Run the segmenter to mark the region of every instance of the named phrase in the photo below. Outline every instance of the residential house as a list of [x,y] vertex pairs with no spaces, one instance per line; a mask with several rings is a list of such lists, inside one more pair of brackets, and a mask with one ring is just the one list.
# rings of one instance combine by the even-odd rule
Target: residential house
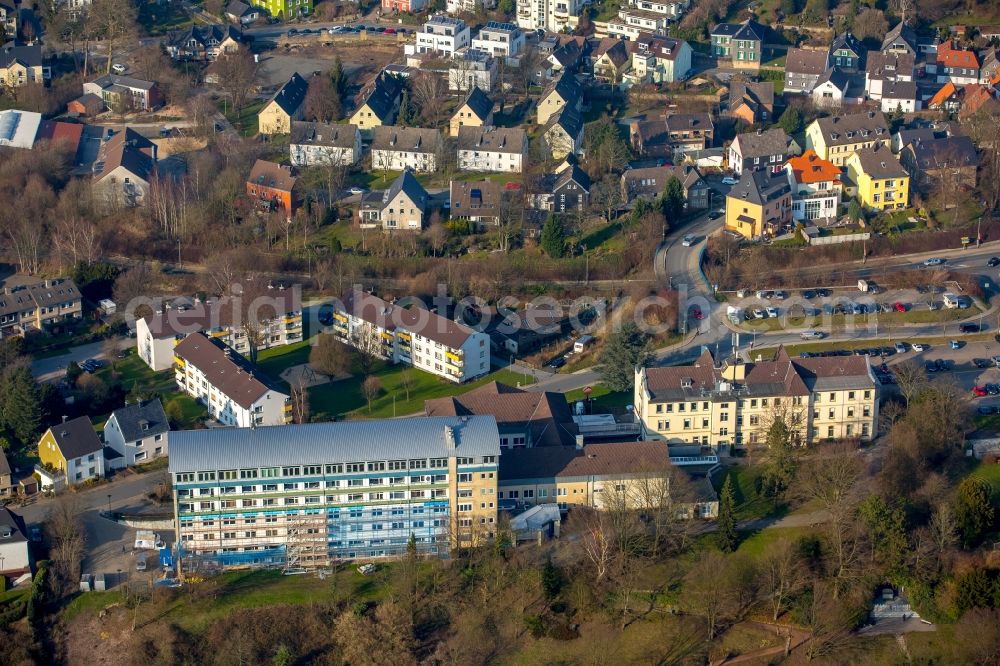
[[39,441],[38,454],[42,467],[47,470],[54,470],[57,475],[62,476],[68,485],[76,485],[105,476],[105,463],[103,447],[88,416],[81,416],[74,419],[65,419],[60,423],[48,428]]
[[628,4],[638,9],[662,15],[667,17],[672,20],[676,20],[680,19],[691,4],[689,0],[629,0]]
[[[610,510],[614,507],[626,507],[631,510],[651,509],[654,502],[648,491],[650,484],[660,484],[665,496],[669,496],[669,482],[675,473],[672,469],[667,447],[660,441],[625,441],[507,451],[501,456],[498,493],[501,506],[509,509],[556,504],[560,512],[576,507],[587,507],[598,510]],[[689,484],[696,490],[693,497],[677,504],[676,519],[715,519],[718,515],[718,498],[707,479],[703,477],[698,482]],[[686,472],[679,472],[680,477],[687,477]]]
[[812,102],[816,107],[824,109],[837,109],[846,104],[860,104],[864,98],[864,78],[860,75],[847,73],[839,68],[834,67],[826,71],[818,80],[811,93]]
[[241,26],[246,26],[256,22],[260,17],[260,13],[256,7],[252,7],[240,0],[233,0],[226,6],[225,15],[228,20]]
[[[563,162],[554,173],[545,174],[540,184],[541,192],[535,196],[535,206],[540,210],[561,213],[582,213],[588,209],[590,200],[591,179],[578,165],[574,159]],[[567,158],[576,157],[571,154]]]
[[239,354],[219,340],[198,332],[189,335],[174,347],[175,379],[179,390],[187,393],[206,406],[209,416],[223,425],[241,428],[287,424],[292,422],[292,405],[289,395],[276,389],[267,377]]
[[560,160],[571,154],[579,154],[583,146],[584,126],[580,112],[570,103],[550,117],[543,132],[542,136],[548,147],[553,159]]
[[[158,372],[169,369],[173,364],[173,348],[190,333],[203,332],[223,342],[245,356],[249,356],[251,351],[246,329],[238,320],[234,322],[233,312],[226,298],[205,302],[197,300],[192,304],[168,304],[166,308],[136,320],[136,347],[138,355],[151,369]],[[254,339],[256,349],[267,349],[301,342],[303,338],[302,306],[300,288],[268,288],[267,297],[258,297],[257,322],[259,330]]]
[[639,198],[651,203],[659,199],[665,192],[670,178],[676,177],[683,187],[686,205],[690,209],[706,209],[710,206],[711,188],[695,167],[687,165],[673,167],[669,166],[628,169],[621,176],[622,197],[628,205],[632,205]]
[[918,43],[916,34],[912,28],[905,22],[900,22],[886,34],[881,46],[881,52],[884,54],[892,54],[897,55],[908,54],[915,57],[918,52]]
[[11,88],[16,88],[30,83],[42,84],[51,77],[51,70],[49,66],[44,65],[41,44],[21,45],[14,42],[10,42],[0,47],[0,83]]
[[328,124],[315,122],[291,121],[290,154],[291,165],[298,167],[321,166],[348,166],[359,163],[362,153],[362,142],[359,127],[351,124]]
[[636,371],[634,397],[635,412],[643,427],[643,438],[666,441],[668,445],[697,444],[721,449],[730,445],[749,447],[766,444],[768,426],[777,414],[793,424],[794,440],[802,445],[814,444],[825,440],[850,439],[869,441],[876,436],[878,428],[878,387],[867,358],[863,356],[791,359],[784,348],[779,348],[773,360],[749,362],[737,357],[728,359],[718,366],[710,351],[705,350],[693,365],[656,368],[641,368]]
[[503,22],[488,21],[476,37],[472,39],[471,48],[491,55],[495,57],[514,58],[520,55],[525,50],[526,36],[516,24]]
[[865,80],[865,91],[868,98],[875,100],[881,100],[883,88],[887,85],[894,82],[913,82],[915,67],[915,56],[907,53],[898,54],[894,53],[887,54],[877,53],[870,53],[867,58]]
[[285,134],[290,134],[292,121],[302,120],[304,112],[304,102],[308,88],[308,82],[295,71],[286,83],[281,86],[258,113],[258,124],[259,132],[266,135]]
[[476,229],[480,231],[499,225],[502,217],[506,216],[507,224],[520,219],[520,210],[515,211],[512,206],[503,201],[507,191],[502,183],[490,181],[454,181],[450,181],[450,219],[466,220]]
[[412,231],[419,231],[423,229],[428,199],[428,194],[409,170],[404,170],[393,182],[387,191],[375,191],[364,194],[359,211],[359,225],[363,228],[380,227],[387,231],[405,230]]
[[774,120],[774,83],[769,81],[754,83],[734,80],[730,84],[726,115],[748,124],[763,123],[768,123]]
[[580,66],[585,54],[588,45],[584,37],[569,35],[555,35],[556,43],[551,53],[547,54],[545,62],[542,66],[549,65],[552,72],[556,73],[565,72],[574,73]]
[[725,228],[750,240],[779,235],[792,220],[791,210],[792,206],[791,188],[784,173],[745,169],[737,185],[733,186],[726,198]]
[[92,94],[100,98],[108,108],[119,113],[134,111],[147,111],[152,110],[162,105],[163,99],[157,83],[129,77],[107,74],[83,84],[83,95]]
[[470,46],[471,39],[469,26],[461,19],[439,14],[433,16],[423,24],[422,29],[416,32],[416,40],[414,44],[407,45],[408,53],[427,54],[448,57],[452,56],[459,50]]
[[979,83],[983,85],[996,85],[1000,80],[997,75],[1000,74],[1000,55],[996,48],[991,48],[981,54],[981,63],[979,77]]
[[849,176],[857,188],[858,198],[862,205],[871,210],[905,209],[908,205],[909,195],[909,175],[887,145],[878,144],[851,154],[846,164]]
[[933,127],[925,127],[905,128],[900,128],[892,137],[891,146],[892,152],[898,155],[906,146],[915,141],[931,141],[935,139],[935,133]]
[[636,38],[628,42],[628,48],[631,54],[631,70],[624,77],[634,84],[651,83],[672,83],[685,80],[691,68],[692,49],[686,41],[641,32]]
[[772,129],[738,134],[730,146],[728,158],[729,168],[737,174],[741,174],[745,169],[756,170],[769,170],[773,172],[780,171],[791,152],[791,139],[781,127]]
[[635,121],[630,124],[630,141],[635,152],[644,157],[662,157],[673,158],[674,153],[701,150],[711,145],[714,137],[714,125],[711,115],[706,113],[668,115],[664,120]]
[[297,178],[291,166],[283,165],[258,158],[252,168],[245,185],[247,195],[251,200],[257,210],[268,212],[283,212],[288,219],[292,218],[298,203],[296,186]]
[[0,3],[0,27],[2,27],[2,35],[5,40],[13,40],[17,38],[19,33],[19,25],[20,11],[13,0],[2,0]]
[[601,40],[592,53],[591,58],[593,65],[593,72],[596,79],[618,86],[622,81],[624,74],[631,64],[631,57],[624,41],[613,37],[608,37]]
[[6,589],[7,577],[16,578],[32,572],[32,562],[31,551],[25,523],[21,516],[13,512],[5,506],[0,506],[0,586]]
[[827,50],[799,48],[788,48],[786,57],[784,87],[784,93],[793,93],[810,94],[817,84],[820,78],[829,68],[829,54]]
[[457,383],[462,383],[487,374],[490,369],[490,344],[488,335],[424,308],[422,302],[404,307],[356,289],[344,300],[343,308],[334,311],[334,334],[351,346],[371,346],[372,341],[380,341],[379,356],[396,363],[402,363]]
[[892,81],[884,84],[881,95],[881,110],[886,113],[912,113],[922,108],[916,83],[912,81]]
[[242,49],[243,33],[234,26],[212,24],[214,25],[192,25],[187,29],[170,32],[163,43],[167,52],[172,58],[180,60],[213,61],[223,54],[233,54]]
[[934,64],[936,76],[939,83],[951,82],[957,86],[978,83],[979,79],[980,65],[979,59],[974,51],[959,48],[952,40],[947,40],[938,46],[936,54],[936,60]]
[[407,169],[419,172],[432,172],[437,170],[438,158],[443,148],[443,141],[440,133],[437,129],[391,126],[378,126],[373,129],[373,139],[371,145],[372,169],[384,171],[400,171]]
[[[457,142],[458,168],[462,171],[472,171],[520,173],[527,158],[528,150],[528,136],[523,128],[463,127],[459,132]],[[580,146],[574,146],[577,151]]]
[[460,128],[465,127],[479,128],[484,127],[489,127],[493,125],[493,102],[480,88],[472,86],[465,98],[458,106],[451,117],[450,126],[450,135],[454,137],[459,136]]
[[812,122],[806,129],[806,148],[814,150],[822,159],[828,160],[838,167],[844,167],[848,157],[857,151],[881,143],[889,147],[891,139],[888,123],[881,112],[869,111],[867,112],[820,118]]
[[517,0],[517,25],[526,30],[536,30],[540,29],[555,33],[568,32],[574,30],[578,25],[581,12],[586,4],[585,0]]
[[145,205],[151,182],[156,174],[157,156],[157,146],[142,135],[127,127],[103,142],[99,149],[97,159],[93,166],[93,180],[92,187],[96,197],[109,207],[122,206],[141,206]]
[[546,125],[553,116],[567,105],[579,112],[582,108],[583,94],[574,74],[570,73],[563,73],[546,87],[539,99],[537,105],[537,124]]
[[911,182],[925,190],[932,186],[973,189],[977,186],[978,155],[973,141],[968,136],[953,136],[912,141],[901,150],[899,157],[903,166],[911,177]]
[[767,33],[767,28],[754,20],[750,19],[740,24],[719,23],[711,31],[712,52],[720,63],[724,60],[726,65],[734,68],[759,70],[763,54],[764,39]]
[[493,90],[498,80],[498,67],[496,58],[481,51],[470,49],[459,54],[450,61],[448,72],[448,84],[450,90],[466,92],[473,88],[477,87],[486,92]]
[[91,93],[87,93],[67,104],[67,114],[75,115],[85,117],[93,117],[102,113],[105,109],[104,102],[101,96]]
[[409,13],[416,13],[421,11],[428,5],[428,0],[381,0],[381,7],[383,12],[389,12],[396,13],[400,12]]
[[4,451],[0,448],[0,498],[9,498],[16,493],[17,488],[13,476],[11,467]]
[[378,76],[371,85],[362,92],[357,108],[350,118],[351,124],[357,125],[363,133],[371,131],[375,127],[393,124],[399,109],[401,93],[401,84],[394,76],[383,73]]
[[800,156],[790,157],[784,167],[791,190],[792,202],[792,218],[796,221],[825,220],[829,222],[837,219],[843,187],[841,180],[841,170],[830,161],[822,159],[813,150],[807,150]]
[[496,8],[496,4],[495,0],[446,0],[445,6],[447,14],[457,14],[463,12],[474,13],[481,7],[487,10],[491,10]]
[[927,108],[932,110],[943,109],[950,113],[955,113],[960,110],[963,96],[961,90],[953,83],[949,81],[942,86],[930,99],[927,104]]
[[22,336],[27,332],[44,330],[55,323],[82,318],[82,295],[72,279],[64,278],[37,280],[33,279],[27,280],[10,278],[0,282],[0,339],[16,336]]
[[608,20],[606,31],[608,37],[612,38],[629,40],[638,38],[641,34],[646,33],[665,35],[670,23],[670,19],[662,14],[633,7],[624,7],[619,10],[617,17]]
[[995,90],[991,87],[979,84],[971,84],[963,87],[960,95],[961,101],[961,106],[958,116],[960,121],[965,121],[978,113],[986,106],[996,100],[995,94]]
[[168,455],[169,422],[159,398],[127,404],[121,408],[114,410],[105,425],[103,433],[105,444],[118,453],[125,467],[147,462]]
[[[412,544],[420,556],[448,556],[454,548],[482,545],[496,533],[499,438],[495,418],[488,416],[343,421],[245,429],[205,429],[172,433],[169,466],[177,543],[191,556],[220,568],[270,567],[291,570],[325,568],[341,561],[404,557]],[[240,530],[219,530],[219,511],[242,523]],[[262,510],[271,513],[265,530],[241,528],[262,520]]]
[[572,412],[564,394],[552,392],[529,392],[497,382],[492,382],[458,396],[425,400],[424,415],[430,417],[465,417],[491,415],[496,419],[501,448],[509,450],[542,447],[553,447],[574,446],[579,430],[573,419]]
[[864,71],[867,49],[848,31],[835,37],[830,48],[830,60],[831,66],[839,68],[846,72],[851,74]]
[[[264,10],[268,16],[282,21],[309,15],[313,12],[314,0],[250,0],[251,4]],[[408,2],[409,0],[396,0],[399,2]],[[419,0],[412,0],[415,3]],[[383,0],[384,3],[388,0]]]

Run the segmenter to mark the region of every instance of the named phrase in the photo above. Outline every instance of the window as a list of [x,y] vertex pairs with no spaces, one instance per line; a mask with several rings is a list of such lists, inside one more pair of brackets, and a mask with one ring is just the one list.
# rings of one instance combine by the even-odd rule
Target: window
[[458,483],[471,483],[473,479],[473,475],[470,473],[459,473],[458,476]]
[[470,502],[465,504],[457,504],[457,512],[471,512],[473,506]]

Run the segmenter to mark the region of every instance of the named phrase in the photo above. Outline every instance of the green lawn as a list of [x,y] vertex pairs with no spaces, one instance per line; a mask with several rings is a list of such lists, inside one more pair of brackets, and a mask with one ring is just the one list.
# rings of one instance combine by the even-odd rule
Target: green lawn
[[308,363],[311,346],[311,342],[308,338],[301,342],[259,351],[257,355],[257,367],[263,371],[269,378],[277,382],[281,382],[280,377],[281,373],[290,367]]
[[[601,411],[606,411],[616,409],[623,409],[627,406],[633,404],[634,394],[632,391],[613,392],[602,384],[598,383],[591,387],[593,390],[590,397],[593,401],[593,409]],[[577,389],[566,393],[566,399],[571,405],[577,401],[585,400],[585,395],[583,389]]]
[[138,21],[149,35],[158,35],[193,24],[192,16],[182,7],[181,3],[140,2],[138,6]]
[[[741,327],[750,331],[769,331],[800,328],[805,326],[841,328],[851,322],[858,326],[872,325],[876,320],[874,314],[856,315],[821,315],[805,317],[798,313],[785,317],[783,310],[778,317],[741,323]],[[921,309],[911,309],[905,312],[883,312],[876,315],[879,326],[891,326],[895,324],[920,324],[945,323],[963,320],[973,317],[980,312],[977,307],[958,309],[941,308],[937,310]],[[906,329],[900,329],[904,336]]]
[[994,463],[980,463],[978,467],[972,472],[970,476],[987,481],[993,489],[994,496],[1000,496],[1000,464]]
[[[530,384],[536,381],[531,377],[505,370],[499,370],[475,381],[463,384],[457,384],[408,366],[378,363],[372,374],[383,384],[379,396],[373,401],[370,410],[361,389],[364,377],[357,376],[313,387],[308,391],[312,420],[323,421],[341,417],[362,419],[401,416],[423,412],[424,400],[461,394],[495,380],[513,386]],[[411,381],[408,393],[404,385],[404,381],[407,374]]]
[[[175,427],[185,429],[195,427],[206,415],[206,409],[189,395],[180,393],[176,389],[173,369],[160,372],[155,372],[141,360],[138,355],[132,353],[127,358],[115,361],[113,368],[109,365],[95,373],[107,383],[119,383],[127,395],[134,389],[157,395],[161,398],[167,414],[174,422]],[[109,415],[95,415],[91,418],[98,424],[102,424]]]
[[717,492],[721,492],[726,478],[732,478],[733,487],[736,506],[736,516],[738,520],[757,519],[767,517],[779,517],[786,513],[786,507],[774,498],[768,497],[759,493],[756,487],[757,480],[763,472],[761,466],[751,465],[741,465],[726,469],[723,473],[712,477],[713,484]]
[[761,556],[770,545],[781,539],[793,541],[814,531],[811,527],[802,527],[798,528],[773,528],[741,533],[741,541],[737,551],[755,557]]
[[226,118],[243,137],[252,137],[258,134],[258,113],[262,109],[266,102],[262,100],[250,103],[238,112],[228,102],[222,101],[218,105],[219,110],[224,112]]
[[[816,352],[834,350],[863,348],[867,349],[876,346],[889,346],[891,341],[886,337],[882,338],[848,341],[787,345],[783,347],[792,358],[803,352]],[[952,338],[939,336],[925,337],[916,337],[905,335],[898,335],[899,331],[893,331],[892,340],[902,339],[909,343],[923,343],[929,345],[931,349],[939,345],[947,345]],[[976,335],[963,335],[960,339],[966,342],[989,340],[993,337],[988,334],[978,334]],[[761,347],[762,351],[766,349],[775,349],[768,347]]]

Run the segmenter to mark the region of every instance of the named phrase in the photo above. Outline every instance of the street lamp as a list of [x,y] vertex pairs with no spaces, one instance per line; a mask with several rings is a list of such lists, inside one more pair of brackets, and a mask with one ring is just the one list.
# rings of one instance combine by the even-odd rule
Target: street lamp
[[108,506],[108,513],[110,517],[111,511],[111,500],[112,496],[109,492],[109,494],[107,494]]

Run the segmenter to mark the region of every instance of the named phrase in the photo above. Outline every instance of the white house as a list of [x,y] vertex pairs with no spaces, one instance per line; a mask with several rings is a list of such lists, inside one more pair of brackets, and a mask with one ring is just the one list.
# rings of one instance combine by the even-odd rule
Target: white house
[[524,29],[531,30],[541,29],[558,33],[567,29],[571,30],[577,27],[581,10],[587,4],[587,0],[517,0],[517,24]]
[[434,129],[405,127],[383,125],[374,128],[371,148],[372,170],[382,170],[401,171],[408,169],[418,172],[436,172],[438,157],[444,147],[440,132]]
[[461,127],[458,136],[458,168],[463,171],[475,171],[521,173],[528,151],[528,135],[522,128]]
[[130,466],[168,455],[168,443],[169,423],[160,400],[157,398],[152,400],[142,401],[114,410],[105,425],[104,432],[105,444],[120,454],[124,466]]
[[0,507],[0,576],[7,577],[17,577],[23,574],[31,572],[32,563],[28,538],[25,532],[25,524],[22,518],[5,507]]
[[268,380],[237,353],[223,343],[202,333],[194,333],[183,340],[174,348],[175,364],[175,377],[178,388],[200,401],[207,407],[209,415],[223,425],[242,427],[288,424],[292,419],[292,404],[288,395],[269,386]]
[[881,110],[885,113],[900,111],[904,113],[911,113],[918,110],[922,107],[917,88],[916,83],[912,81],[885,81],[882,86],[880,102]]
[[408,307],[387,301],[362,291],[354,290],[345,300],[343,308],[334,312],[334,335],[351,346],[368,345],[376,340],[381,350],[380,355],[393,362],[406,364],[457,383],[461,383],[488,374],[490,367],[490,345],[489,336],[426,309],[422,303],[414,303]]
[[686,41],[646,34],[641,34],[635,39],[629,41],[628,47],[632,57],[632,71],[625,74],[624,79],[636,84],[647,83],[671,83],[684,80],[691,68],[692,49]]
[[407,55],[418,54],[436,54],[450,57],[457,51],[470,45],[470,30],[463,20],[445,15],[435,15],[430,18],[416,34],[416,44],[406,46]]
[[636,9],[663,15],[671,19],[675,20],[681,17],[690,5],[689,0],[630,0],[629,4]]
[[352,124],[328,124],[313,122],[293,121],[291,129],[290,152],[290,160],[293,166],[345,166],[355,164],[360,160],[362,152],[362,140],[359,128]]
[[496,58],[479,50],[469,49],[459,54],[452,60],[448,70],[448,82],[450,90],[465,92],[476,86],[488,94],[493,89],[498,77],[498,67]]
[[516,24],[491,21],[482,28],[477,36],[471,40],[471,48],[498,57],[512,58],[518,55],[524,50],[526,39],[524,34]]
[[843,188],[841,180],[841,170],[831,162],[823,159],[810,149],[800,156],[790,158],[784,167],[792,193],[792,211],[793,219],[798,221],[811,220],[833,220],[837,218]]
[[636,39],[642,33],[664,34],[670,21],[666,15],[639,9],[629,8],[620,10],[617,18],[609,20],[607,24],[607,36],[627,39]]

